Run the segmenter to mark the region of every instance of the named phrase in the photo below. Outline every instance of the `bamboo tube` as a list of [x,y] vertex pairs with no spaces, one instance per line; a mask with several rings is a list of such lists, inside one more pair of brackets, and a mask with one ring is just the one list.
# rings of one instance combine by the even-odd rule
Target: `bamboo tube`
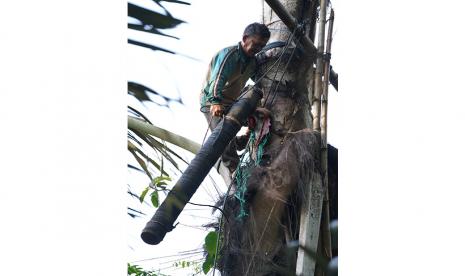
[[[331,245],[331,235],[329,227],[330,222],[329,211],[328,173],[327,138],[327,121],[328,99],[329,72],[330,70],[330,60],[326,60],[324,66],[324,77],[322,99],[321,122],[322,127],[321,131],[322,145],[321,155],[322,159],[322,165],[324,174],[324,178],[323,185],[324,183],[325,194],[323,204],[323,209],[322,209],[325,213],[322,217],[322,229],[323,251],[325,255],[330,260],[332,256]],[[331,9],[328,27],[328,30],[326,46],[326,53],[329,54],[331,53],[331,49],[332,35],[334,19],[334,13],[333,9]]]
[[[321,136],[323,144],[326,148],[327,140],[327,110],[328,94],[329,80],[330,64],[330,60],[326,60],[324,63],[324,72],[322,89],[321,118]],[[333,29],[334,13],[333,9],[331,9],[328,27],[328,32],[326,46],[326,54],[331,54],[332,33]]]
[[318,38],[318,48],[317,50],[318,54],[315,73],[314,75],[315,79],[315,87],[312,100],[313,129],[319,132],[321,129],[320,123],[321,109],[322,80],[324,60],[322,56],[324,52],[325,34],[326,12],[326,0],[321,0],[320,3],[319,23]]

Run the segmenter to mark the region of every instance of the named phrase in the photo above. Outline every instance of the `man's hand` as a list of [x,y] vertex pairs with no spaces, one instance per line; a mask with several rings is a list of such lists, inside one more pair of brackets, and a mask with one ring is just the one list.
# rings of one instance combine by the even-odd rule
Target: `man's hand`
[[223,115],[223,106],[218,104],[213,104],[215,105],[211,105],[210,110],[210,114],[213,116],[219,116]]

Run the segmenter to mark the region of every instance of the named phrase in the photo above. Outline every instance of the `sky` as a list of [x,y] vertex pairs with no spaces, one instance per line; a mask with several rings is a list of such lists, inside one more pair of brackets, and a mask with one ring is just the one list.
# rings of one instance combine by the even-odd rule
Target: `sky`
[[[2,146],[0,182],[2,186],[0,197],[2,223],[0,239],[3,275],[34,273],[40,275],[125,275],[128,256],[128,236],[126,207],[127,167],[127,81],[131,73],[128,67],[126,1],[49,1],[2,1],[0,5],[0,36],[2,41],[0,53],[0,122],[3,130],[0,140]],[[465,271],[462,265],[465,227],[462,219],[464,184],[462,159],[465,153],[463,123],[465,115],[463,90],[461,86],[464,42],[462,37],[463,5],[460,1],[405,1],[401,2],[352,0],[340,2],[336,7],[336,20],[339,24],[334,58],[340,78],[338,128],[331,130],[339,148],[339,270],[342,275],[463,275]],[[239,20],[246,11],[216,14],[207,8],[201,19],[209,22],[212,28],[219,24],[209,19],[236,15]],[[215,49],[231,42],[222,41],[215,45],[206,44],[206,60]],[[222,11],[229,1],[218,1]]]

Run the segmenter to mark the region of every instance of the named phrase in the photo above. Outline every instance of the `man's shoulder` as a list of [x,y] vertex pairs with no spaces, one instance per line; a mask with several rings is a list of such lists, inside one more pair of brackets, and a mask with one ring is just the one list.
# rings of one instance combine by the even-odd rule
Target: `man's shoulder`
[[226,57],[226,55],[237,54],[238,52],[238,46],[236,45],[232,45],[224,48],[217,52],[218,53],[214,56],[219,56]]
[[225,51],[229,51],[238,50],[238,44],[233,44],[235,45],[231,45],[226,47],[221,50]]

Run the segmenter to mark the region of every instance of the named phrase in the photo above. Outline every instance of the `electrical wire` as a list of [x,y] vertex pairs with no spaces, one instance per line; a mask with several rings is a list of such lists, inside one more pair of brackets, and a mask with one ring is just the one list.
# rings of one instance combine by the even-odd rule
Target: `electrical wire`
[[161,259],[172,257],[176,257],[184,255],[193,255],[198,253],[202,253],[204,249],[203,248],[199,248],[197,249],[193,249],[191,252],[187,251],[183,251],[187,253],[181,253],[181,252],[175,255],[171,255],[156,257],[144,259],[132,261],[128,263],[134,263],[148,261],[152,260]]

